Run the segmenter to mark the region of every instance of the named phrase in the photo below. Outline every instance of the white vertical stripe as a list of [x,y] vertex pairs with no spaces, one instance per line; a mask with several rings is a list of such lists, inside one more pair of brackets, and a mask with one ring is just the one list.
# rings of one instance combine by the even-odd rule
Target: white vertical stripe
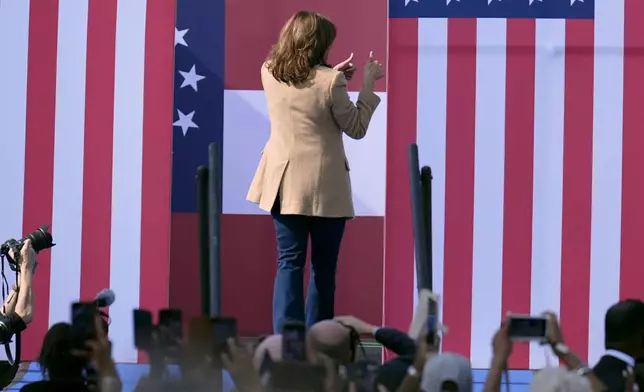
[[475,154],[473,240],[472,318],[471,335],[471,359],[473,368],[487,368],[491,356],[490,339],[498,329],[502,312],[503,220],[505,141],[506,32],[507,24],[505,19],[479,19],[477,26]]
[[[419,147],[419,158],[421,166],[426,165],[431,167],[433,176],[432,185],[432,217],[433,239],[433,291],[442,296],[443,288],[443,270],[445,211],[445,165],[446,143],[446,106],[447,84],[447,19],[422,19],[418,19],[418,45],[417,140]],[[413,298],[417,301],[415,283],[411,288]],[[439,315],[443,314],[443,310],[439,308]]]
[[[536,25],[535,95],[533,221],[531,288],[531,313],[537,314],[547,310],[558,312],[560,308],[562,211],[563,171],[563,148],[565,51],[565,21],[538,19]],[[544,368],[547,354],[553,365],[558,363],[550,353],[534,343],[530,350],[530,368]]]
[[143,143],[143,109],[146,9],[146,0],[118,0],[116,39],[113,172],[112,201],[112,223],[110,285],[117,295],[117,300],[109,310],[113,322],[110,327],[110,337],[113,343],[113,357],[120,362],[137,362],[137,353],[133,341],[132,318],[132,310],[139,307],[141,240],[142,155]]
[[594,60],[594,115],[593,146],[593,170],[591,244],[590,296],[589,317],[589,364],[598,360],[604,350],[604,317],[606,309],[619,300],[622,177],[623,73],[624,19],[625,0],[595,0],[595,42],[596,50]]
[[60,0],[58,18],[58,38],[54,159],[53,210],[52,229],[57,246],[51,249],[51,269],[49,307],[49,324],[70,320],[70,303],[78,301],[80,291],[82,215],[85,95],[88,0]]
[[[246,195],[261,158],[261,153],[269,137],[270,125],[265,94],[260,90],[224,90],[223,139],[223,151],[244,152],[242,153],[223,153],[223,186],[222,205],[223,213],[230,214],[269,214],[261,209],[256,204],[246,201]],[[187,135],[191,132],[199,131],[191,128]],[[176,127],[174,132],[178,132]]]
[[[27,64],[28,55],[29,11],[30,6],[28,0],[1,0],[0,5],[0,37],[4,37],[2,51],[9,57],[0,62],[0,118],[2,122],[0,129],[0,164],[2,171],[3,190],[0,194],[0,243],[10,238],[19,239],[22,233],[23,227],[22,221],[23,217],[24,179],[25,162],[26,114]],[[15,275],[7,268],[6,275],[10,290],[15,280]],[[4,360],[6,356],[4,350],[0,350],[0,360]]]

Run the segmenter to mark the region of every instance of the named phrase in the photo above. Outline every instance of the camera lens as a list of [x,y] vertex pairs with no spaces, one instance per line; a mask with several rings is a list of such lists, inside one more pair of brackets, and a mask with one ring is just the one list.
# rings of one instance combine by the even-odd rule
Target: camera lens
[[41,251],[41,250],[50,248],[56,244],[53,244],[53,239],[52,235],[48,231],[48,225],[43,225],[43,226],[31,233],[26,236],[23,240],[30,239],[33,249],[37,252]]

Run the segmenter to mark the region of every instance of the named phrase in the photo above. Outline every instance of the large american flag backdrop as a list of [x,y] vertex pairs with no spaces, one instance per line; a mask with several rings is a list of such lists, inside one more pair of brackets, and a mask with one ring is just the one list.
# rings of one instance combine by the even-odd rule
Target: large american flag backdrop
[[[3,57],[0,63],[0,169],[3,173],[0,188],[0,241],[20,237],[49,222],[57,246],[38,255],[39,265],[34,278],[35,308],[34,319],[23,336],[23,360],[36,358],[46,331],[51,324],[70,320],[70,304],[80,299],[91,300],[102,288],[111,287],[117,294],[117,301],[109,310],[113,321],[110,328],[114,357],[119,361],[135,361],[139,358],[132,339],[132,309],[140,307],[156,310],[168,306],[172,120],[173,36],[175,5],[173,0],[0,0],[0,30]],[[7,269],[10,286],[13,277]]]
[[[461,353],[472,358],[474,367],[488,367],[490,355],[490,339],[506,312],[537,313],[549,308],[560,314],[566,342],[581,356],[595,362],[603,352],[603,319],[606,308],[621,298],[644,298],[644,238],[644,111],[641,106],[644,101],[644,2],[629,0],[390,0],[388,84],[388,107],[385,302],[385,316],[395,321],[408,319],[412,311],[411,292],[399,291],[412,285],[412,241],[405,154],[408,143],[418,142],[421,162],[433,168],[434,289],[443,295],[443,322],[450,327],[442,349]],[[516,346],[510,364],[514,368],[539,368],[546,363],[543,348]]]
[[[407,144],[418,142],[422,161],[434,170],[434,289],[443,295],[443,320],[450,328],[443,347],[470,356],[475,367],[488,367],[490,338],[505,312],[534,313],[548,308],[560,312],[568,343],[581,355],[594,361],[601,353],[604,309],[621,297],[641,297],[644,214],[644,153],[644,113],[639,106],[644,100],[644,7],[636,0],[392,0],[390,6],[370,0],[338,3],[310,0],[190,2],[165,0],[1,0],[0,31],[9,60],[0,63],[0,116],[3,120],[0,159],[4,182],[0,205],[0,240],[24,234],[49,221],[58,246],[42,254],[35,280],[36,316],[24,338],[26,359],[34,358],[48,325],[69,319],[69,304],[78,298],[87,299],[106,286],[118,292],[110,332],[117,361],[136,361],[140,357],[132,345],[131,308],[182,307],[187,318],[199,312],[195,170],[207,161],[207,144],[214,141],[222,144],[224,181],[222,243],[224,313],[238,317],[241,335],[268,333],[276,253],[272,219],[244,199],[269,129],[258,69],[286,17],[301,8],[316,9],[335,20],[340,34],[330,59],[335,63],[354,51],[358,65],[372,49],[381,60],[388,54],[388,93],[383,79],[377,86],[383,101],[364,141],[346,141],[358,217],[349,223],[341,254],[336,310],[406,329],[412,316],[414,297],[413,250],[406,161]],[[512,368],[542,367],[547,359],[539,347],[519,346],[512,359]],[[349,85],[355,97],[361,76]]]

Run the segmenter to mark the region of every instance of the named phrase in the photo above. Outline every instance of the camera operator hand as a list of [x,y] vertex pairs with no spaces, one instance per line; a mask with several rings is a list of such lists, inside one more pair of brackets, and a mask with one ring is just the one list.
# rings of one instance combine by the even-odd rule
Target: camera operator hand
[[[36,255],[37,255],[35,251],[31,245],[31,240],[27,238],[24,242],[20,252],[20,261],[19,265],[21,270],[29,269],[33,269],[36,261]],[[13,250],[9,250],[9,257],[15,260]]]

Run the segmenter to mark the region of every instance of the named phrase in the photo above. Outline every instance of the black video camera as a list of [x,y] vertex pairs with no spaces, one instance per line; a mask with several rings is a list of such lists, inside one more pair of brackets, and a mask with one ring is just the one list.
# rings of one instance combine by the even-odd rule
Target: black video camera
[[[44,225],[39,228],[18,241],[14,239],[10,239],[4,242],[0,247],[0,256],[7,258],[11,270],[16,271],[19,269],[20,256],[20,252],[26,240],[31,240],[31,245],[35,252],[37,253],[44,249],[48,249],[54,246],[52,235],[48,231],[49,227],[48,225]],[[13,258],[8,254],[13,250]]]

